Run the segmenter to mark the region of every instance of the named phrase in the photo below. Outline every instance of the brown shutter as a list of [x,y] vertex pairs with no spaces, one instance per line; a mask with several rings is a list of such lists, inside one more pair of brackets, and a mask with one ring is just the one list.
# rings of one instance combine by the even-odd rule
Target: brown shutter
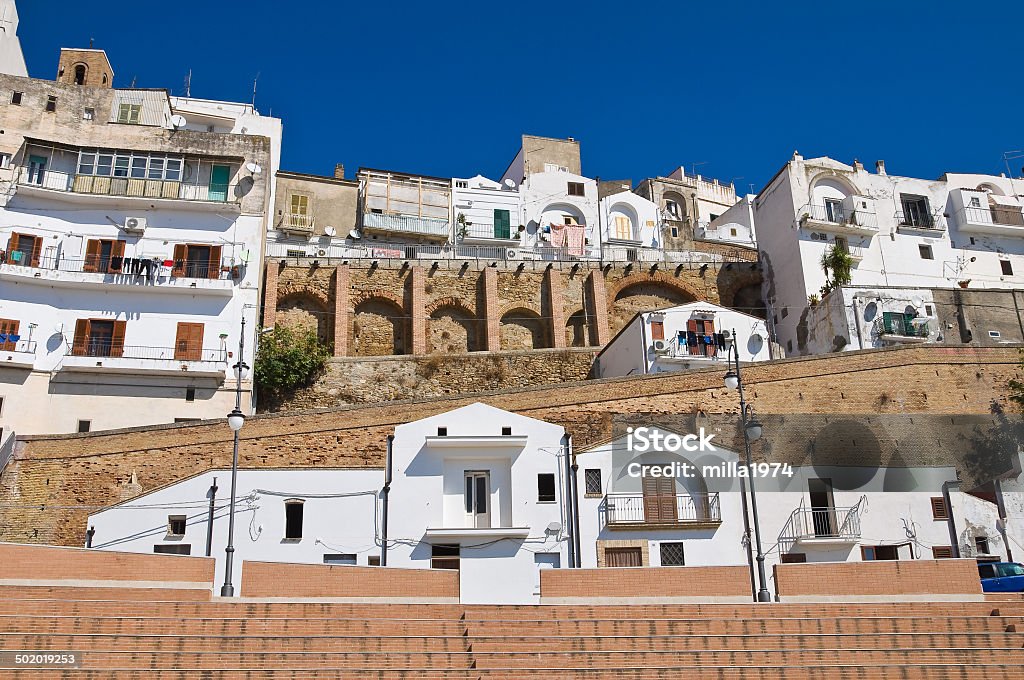
[[[11,258],[12,253],[16,251],[18,247],[20,235],[17,233],[12,233],[10,237],[7,249],[6,258],[6,262],[14,262]],[[24,264],[23,262],[18,264]]]
[[953,558],[953,552],[951,546],[932,546],[933,559],[948,559]]
[[[121,240],[113,241],[111,252],[111,262],[108,266],[111,273],[118,273],[122,271],[124,254],[125,250],[126,242]],[[114,258],[119,258],[117,262],[113,262]]]
[[113,332],[110,353],[110,357],[121,357],[123,354],[124,341],[126,328],[126,321],[115,320],[113,323]]
[[34,241],[31,258],[31,267],[38,267],[40,263],[42,246],[43,241],[41,237],[34,237]]
[[642,555],[641,548],[637,547],[629,548],[605,548],[605,562],[608,567],[642,567]]
[[86,253],[83,268],[83,272],[97,272],[99,269],[99,262],[102,244],[100,240],[91,239],[87,242]]
[[201,359],[204,328],[204,324],[200,323],[193,323],[179,322],[177,325],[177,332],[174,350],[174,358],[177,360],[187,361],[189,360],[196,361]]
[[[21,321],[5,319],[0,319],[0,332],[8,335],[17,334]],[[16,343],[9,340],[0,344],[0,350],[9,351],[14,351],[16,348]]]
[[187,257],[187,244],[177,244],[174,246],[173,257],[173,263],[172,276],[184,276]]
[[88,319],[80,319],[76,321],[76,326],[73,344],[72,354],[76,356],[86,356],[86,349],[90,323]]
[[209,278],[218,279],[220,275],[221,260],[222,246],[211,246],[210,250],[209,271]]
[[660,321],[652,321],[651,324],[652,340],[664,340],[664,322]]
[[949,514],[944,497],[931,497],[931,504],[933,519],[938,520],[945,520],[949,518]]

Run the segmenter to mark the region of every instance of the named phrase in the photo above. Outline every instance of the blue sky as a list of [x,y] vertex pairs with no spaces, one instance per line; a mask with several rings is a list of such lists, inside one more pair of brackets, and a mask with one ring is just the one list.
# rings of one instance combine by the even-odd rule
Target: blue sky
[[[258,73],[257,108],[284,119],[283,168],[330,175],[336,162],[344,162],[351,176],[359,165],[445,176],[500,175],[515,153],[521,133],[577,138],[582,144],[584,172],[590,176],[639,179],[703,162],[696,171],[727,181],[736,177],[738,191],[761,187],[797,148],[806,156],[828,155],[846,162],[885,159],[889,173],[937,178],[943,171],[999,173],[1004,151],[1024,148],[1021,115],[1024,93],[1018,74],[1024,2],[989,2],[980,15],[964,3],[907,1],[731,3],[477,2],[211,2],[205,19],[199,7],[169,2],[20,1],[21,35],[31,76],[54,78],[59,46],[88,46],[90,38],[112,58],[116,86],[165,87],[179,95],[191,67],[193,96],[248,102]],[[1016,174],[1024,161],[1011,164]]]

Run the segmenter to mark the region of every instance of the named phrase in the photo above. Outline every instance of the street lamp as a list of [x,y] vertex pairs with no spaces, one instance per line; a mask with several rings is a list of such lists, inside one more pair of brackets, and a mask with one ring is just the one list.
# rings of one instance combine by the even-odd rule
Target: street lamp
[[753,408],[746,403],[744,396],[736,331],[732,331],[732,340],[729,344],[728,353],[729,369],[724,377],[725,387],[731,391],[738,390],[739,394],[744,443],[746,466],[751,473],[748,480],[750,492],[750,501],[753,519],[759,587],[757,593],[757,602],[771,602],[771,596],[768,589],[764,563],[765,557],[762,548],[751,453],[750,442],[759,439],[763,433],[763,426],[753,415]]
[[241,409],[241,398],[242,392],[241,383],[243,374],[249,367],[243,362],[244,352],[245,319],[243,314],[241,325],[237,362],[233,366],[236,378],[235,401],[235,407],[227,416],[227,424],[233,432],[233,453],[230,498],[228,541],[226,549],[225,574],[225,580],[221,590],[221,597],[231,597],[235,594],[232,580],[234,547],[233,543],[239,446],[240,431],[244,425],[245,416]]

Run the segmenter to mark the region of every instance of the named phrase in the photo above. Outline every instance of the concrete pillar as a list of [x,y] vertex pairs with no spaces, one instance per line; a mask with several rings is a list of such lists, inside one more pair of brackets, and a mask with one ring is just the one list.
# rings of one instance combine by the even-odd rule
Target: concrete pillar
[[348,350],[349,326],[349,293],[350,289],[349,274],[349,268],[348,264],[336,265],[334,280],[334,357],[340,357],[347,356]]
[[423,355],[427,353],[426,331],[425,276],[422,267],[413,266],[409,276],[409,307],[408,313],[411,319],[411,339],[413,355]]
[[266,264],[265,279],[263,294],[262,328],[274,328],[276,321],[276,310],[278,299],[278,282],[280,265],[278,261],[268,259]]
[[490,351],[500,351],[500,302],[498,297],[497,270],[493,267],[486,267],[483,272],[485,324],[485,350]]
[[602,346],[608,343],[611,337],[609,323],[606,282],[601,270],[593,270],[587,280],[587,289],[589,301],[591,308],[588,312],[591,316],[591,343],[598,346]]
[[551,317],[552,347],[559,349],[566,348],[565,327],[564,296],[564,285],[560,273],[549,267],[545,273],[546,289]]

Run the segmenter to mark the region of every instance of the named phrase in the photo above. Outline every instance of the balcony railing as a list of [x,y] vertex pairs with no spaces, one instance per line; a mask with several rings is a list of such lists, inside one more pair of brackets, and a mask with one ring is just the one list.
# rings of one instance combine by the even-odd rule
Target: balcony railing
[[238,203],[235,194],[236,183],[203,183],[142,178],[81,175],[54,170],[33,168],[21,166],[18,173],[17,184],[26,187],[34,187],[73,194],[152,199],[162,199],[220,203]]
[[941,230],[942,226],[933,215],[925,213],[906,213],[902,211],[897,211],[894,216],[898,226],[916,229],[930,229]]
[[911,339],[927,339],[930,334],[930,319],[926,317],[910,317],[904,314],[883,313],[882,318],[878,320],[880,324],[877,329],[880,335]]
[[844,508],[824,507],[798,508],[792,512],[780,536],[780,542],[791,544],[798,541],[851,542],[859,540],[861,536],[860,509],[858,505]]
[[95,257],[77,258],[47,255],[39,258],[37,266],[31,266],[23,257],[21,262],[6,261],[1,263],[22,267],[26,270],[40,270],[58,272],[109,275],[116,277],[112,282],[119,283],[158,284],[167,282],[172,279],[216,279],[225,280],[237,278],[237,268],[225,260],[220,266],[212,265],[207,261],[185,261],[176,267],[172,260],[153,258],[109,257]]
[[1024,227],[1024,213],[1021,208],[1007,205],[1002,206],[980,207],[964,207],[959,214],[961,224],[995,225],[1011,227]]
[[801,223],[811,221],[821,224],[834,224],[840,226],[855,227],[867,230],[877,230],[877,214],[868,212],[853,210],[848,210],[842,205],[809,205],[804,206],[801,210]]
[[12,340],[6,334],[0,333],[0,351],[26,353],[34,354],[36,350],[36,341],[30,341],[26,339],[20,339],[20,335],[18,340]]
[[313,231],[314,221],[312,215],[304,214],[288,214],[283,221],[282,228],[288,231],[306,233],[310,233]]
[[113,358],[133,359],[147,361],[204,362],[226,362],[227,354],[225,349],[178,348],[170,347],[132,346],[121,346],[113,344],[111,340],[90,338],[81,344],[75,344],[70,355],[78,357]]
[[481,239],[498,239],[507,240],[518,239],[518,232],[509,227],[504,229],[496,228],[492,225],[477,225],[467,225],[465,236],[466,238]]
[[721,523],[721,512],[718,492],[708,494],[684,494],[648,496],[640,494],[608,494],[604,500],[606,523],[610,526],[639,525],[716,525]]
[[450,234],[450,224],[447,219],[411,216],[396,214],[389,214],[366,212],[363,217],[363,226],[367,229],[382,231],[448,238]]

